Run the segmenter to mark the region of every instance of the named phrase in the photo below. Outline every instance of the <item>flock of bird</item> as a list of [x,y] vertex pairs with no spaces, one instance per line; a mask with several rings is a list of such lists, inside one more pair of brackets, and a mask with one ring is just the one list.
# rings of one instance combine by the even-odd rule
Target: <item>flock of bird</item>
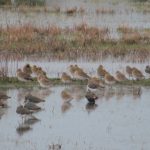
[[[62,73],[60,78],[62,82],[66,84],[70,84],[74,79],[87,81],[87,87],[84,96],[88,101],[87,106],[87,108],[95,107],[95,100],[99,98],[99,94],[98,96],[95,91],[103,91],[104,88],[108,86],[112,87],[115,83],[120,82],[122,82],[128,80],[140,80],[145,78],[145,77],[142,72],[138,69],[134,67],[126,66],[126,72],[125,74],[120,71],[116,71],[115,76],[111,75],[101,64],[97,69],[97,76],[92,77],[85,72],[82,68],[77,65],[71,65],[67,68],[69,73],[65,72]],[[26,122],[30,123],[31,124],[35,122],[39,121],[39,119],[33,116],[33,114],[44,109],[37,104],[45,102],[45,100],[30,94],[26,94],[28,95],[25,95],[23,104],[19,105],[16,109],[16,113],[20,115],[21,115],[22,119],[25,119],[24,123],[18,128],[18,132],[22,132],[24,130],[29,130],[31,126],[26,126]],[[38,84],[39,82],[40,87],[48,89],[52,87],[52,84],[47,75],[45,71],[40,67],[34,65],[32,66],[28,64],[26,64],[22,69],[18,69],[17,72],[17,77],[19,81],[26,82],[33,81],[36,77]],[[65,112],[70,106],[70,102],[74,99],[73,93],[68,90],[63,90],[61,93],[61,97],[63,101],[62,110],[63,111]],[[0,107],[6,107],[6,102],[10,97],[5,94],[2,92],[0,92]],[[150,74],[150,66],[146,66],[145,71],[146,73]],[[27,116],[28,118],[27,120],[26,118]]]
[[[133,79],[140,80],[145,78],[143,74],[139,69],[134,67],[126,66],[126,74],[125,74],[120,71],[116,71],[115,76],[111,75],[104,67],[103,65],[99,65],[97,69],[97,76],[92,77],[87,74],[82,68],[77,65],[70,65],[68,68],[70,75],[68,73],[64,72],[62,74],[60,79],[64,84],[71,83],[74,79],[81,80],[87,80],[87,92],[85,96],[90,103],[94,103],[97,98],[98,98],[93,91],[105,88],[106,84],[111,86],[115,84],[116,82],[120,82]],[[26,82],[32,81],[36,76],[37,81],[42,88],[48,88],[52,87],[52,84],[48,77],[46,73],[42,68],[35,65],[31,66],[30,64],[26,64],[21,70],[20,67],[17,71],[17,77],[19,81]],[[39,109],[41,109],[34,104],[33,105],[34,102],[30,101],[32,102],[25,103],[25,105],[18,108],[17,111],[19,113],[25,113],[31,113],[34,111],[33,110],[28,111],[27,105],[31,107],[29,108]],[[61,95],[65,102],[69,102],[74,98],[66,91],[62,91]],[[0,101],[0,105],[1,107],[5,107],[5,99],[11,98],[6,95],[2,93],[0,93],[0,99],[4,99]],[[145,71],[146,73],[150,74],[150,66],[146,66]],[[33,98],[31,94],[29,97],[35,99],[35,97]]]
[[[120,71],[116,71],[115,76],[114,76],[108,72],[109,71],[105,69],[103,65],[99,65],[99,66],[97,69],[97,75],[93,77],[92,77],[85,72],[82,68],[77,65],[71,65],[68,67],[69,75],[67,72],[63,72],[60,78],[62,82],[66,84],[70,83],[74,80],[84,80],[88,81],[87,84],[87,92],[85,96],[90,103],[95,103],[95,101],[98,97],[93,92],[94,90],[105,88],[106,84],[107,85],[113,86],[115,83],[130,80],[140,80],[145,78],[145,77],[141,71],[138,68],[134,67],[126,66],[126,74],[125,74]],[[35,78],[36,76],[37,81],[42,88],[48,88],[52,87],[52,84],[48,77],[46,73],[42,68],[35,65],[31,66],[30,64],[26,64],[22,69],[18,69],[17,72],[17,77],[19,81],[25,82],[32,81],[33,79],[32,75],[34,75]],[[62,92],[61,94],[67,103],[68,102],[72,100],[72,97],[66,92]],[[146,73],[150,74],[150,66],[146,66],[145,71]]]
[[17,76],[18,80],[24,82],[33,81],[33,77],[31,76],[32,74],[36,76],[37,78],[37,80],[41,87],[46,88],[50,87],[51,85],[51,84],[47,76],[45,71],[43,71],[41,67],[38,67],[34,65],[32,68],[29,64],[27,64],[22,68],[24,69],[18,69],[17,72]]
[[[104,81],[106,84],[111,85],[117,82],[121,82],[129,79],[126,76],[126,75],[119,71],[116,71],[116,72],[115,76],[113,76],[105,69],[103,65],[100,65],[97,69],[97,77],[90,77],[82,68],[77,65],[70,65],[69,68],[70,75],[65,72],[62,73],[61,77],[61,81],[64,83],[71,83],[73,78],[74,79],[84,80],[88,79],[89,83],[93,82],[97,82],[98,81],[101,85],[105,84],[101,81]],[[28,65],[30,64],[26,64],[22,69],[18,69],[17,72],[17,76],[18,80],[25,82],[34,80],[32,79],[34,78],[30,75],[34,74],[37,78],[37,80],[41,87],[42,87],[46,88],[51,86],[51,84],[48,78],[46,73],[42,68],[35,65],[33,66]],[[144,79],[144,75],[143,74],[139,69],[134,67],[126,66],[126,73],[129,78],[130,80],[130,78],[138,80]],[[146,73],[150,74],[150,66],[146,66],[145,71]]]

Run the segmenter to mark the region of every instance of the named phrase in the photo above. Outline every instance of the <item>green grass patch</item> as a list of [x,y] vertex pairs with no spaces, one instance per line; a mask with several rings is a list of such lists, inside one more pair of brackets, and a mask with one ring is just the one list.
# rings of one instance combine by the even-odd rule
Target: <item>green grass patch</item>
[[22,5],[35,6],[41,6],[45,5],[45,2],[47,1],[43,0],[15,0],[16,4],[18,5]]
[[[0,88],[6,88],[4,87],[8,88],[6,87],[11,88],[21,88],[19,87],[28,88],[38,86],[39,88],[39,85],[35,77],[33,80],[33,81],[26,82],[22,82],[20,81],[15,77],[6,77],[4,78],[0,78]],[[52,85],[69,85],[70,84],[67,84],[62,83],[62,81],[58,78],[50,78],[49,80],[51,81]],[[83,85],[87,84],[87,81],[77,80],[73,80],[72,83],[70,83],[71,86],[73,84],[77,85]]]
[[[36,79],[32,80],[34,81],[27,82],[23,82],[19,81],[16,77],[9,77],[1,79],[0,80],[0,88],[25,88],[40,87]],[[134,81],[130,80],[122,82],[119,82],[115,85],[124,86],[137,86],[135,85],[144,86],[150,86],[150,79],[145,79],[141,80],[137,80],[139,81],[132,80]],[[63,82],[58,78],[50,78],[49,80],[51,81],[52,85],[52,86],[63,85],[87,85],[87,80],[84,81],[80,80],[73,80],[72,83],[68,84],[61,83]]]

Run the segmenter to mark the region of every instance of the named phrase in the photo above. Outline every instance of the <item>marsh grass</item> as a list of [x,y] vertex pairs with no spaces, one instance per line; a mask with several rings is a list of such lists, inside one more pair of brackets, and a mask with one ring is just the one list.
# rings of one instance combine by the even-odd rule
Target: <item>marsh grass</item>
[[127,44],[142,43],[149,43],[150,39],[150,32],[147,30],[148,31],[144,30],[140,30],[142,31],[135,29],[134,29],[128,26],[122,25],[124,26],[119,26],[117,29],[118,32],[121,33],[121,38],[119,39],[123,42],[127,43]]
[[120,25],[117,29],[118,32],[126,34],[124,33],[133,33],[137,31],[136,29],[132,28],[127,25]]
[[17,12],[25,14],[28,14],[32,12],[33,13],[47,13],[51,14],[49,13],[61,14],[70,16],[78,14],[82,15],[83,14],[86,12],[86,9],[81,6],[77,7],[69,7],[64,9],[62,8],[58,5],[51,6],[43,5],[31,5],[21,4],[16,5],[18,6],[14,5],[16,6],[12,5],[0,5],[0,8],[3,10],[8,10],[13,12]]
[[55,26],[50,26],[43,28],[33,26],[29,24],[18,26],[8,26],[5,28],[0,27],[0,42],[1,40],[0,48],[0,52],[3,52],[5,49],[5,53],[9,53],[12,52],[17,54],[16,57],[30,55],[35,53],[41,55],[48,55],[53,58],[60,60],[68,59],[75,60],[78,58],[90,58],[95,60],[100,58],[100,56],[106,57],[110,55],[116,57],[125,56],[136,52],[136,54],[140,57],[144,56],[148,57],[149,55],[150,45],[149,40],[150,42],[150,32],[144,30],[141,32],[137,31],[137,30],[124,27],[118,29],[121,33],[121,38],[118,40],[114,40],[109,37],[109,28],[101,28],[91,27],[86,24],[82,24],[75,26],[72,28],[62,28]]
[[65,11],[66,14],[71,15],[75,13],[77,13],[77,7],[72,7],[74,8],[67,8]]
[[113,14],[111,15],[115,14],[115,10],[114,10],[110,8],[97,8],[96,10],[96,14]]
[[132,6],[134,6],[136,11],[142,12],[145,13],[150,13],[150,1],[148,0],[133,0],[132,2]]

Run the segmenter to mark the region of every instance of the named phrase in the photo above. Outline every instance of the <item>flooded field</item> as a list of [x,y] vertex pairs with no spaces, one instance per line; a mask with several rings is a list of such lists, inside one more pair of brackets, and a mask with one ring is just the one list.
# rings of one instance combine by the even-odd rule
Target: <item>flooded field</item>
[[[99,99],[97,100],[95,105],[89,106],[84,96],[86,87],[82,86],[70,86],[59,86],[53,87],[50,91],[36,88],[30,89],[10,89],[6,90],[8,96],[12,97],[7,102],[8,108],[0,108],[0,148],[7,150],[15,149],[16,150],[24,150],[28,149],[33,150],[39,150],[43,149],[47,150],[55,148],[53,149],[71,150],[69,149],[75,150],[79,149],[86,150],[118,150],[122,149],[127,150],[127,149],[140,150],[148,150],[150,147],[149,139],[150,140],[149,124],[150,120],[149,115],[150,111],[149,109],[150,105],[149,96],[150,88],[138,87],[124,87],[106,88],[99,92]],[[39,119],[39,121],[32,123],[25,120],[19,115],[16,112],[17,106],[24,103],[25,95],[29,93],[47,100],[43,103],[39,104],[43,110],[34,114],[35,117]],[[73,99],[70,103],[64,104],[60,93],[65,90],[72,92]],[[29,125],[30,129],[24,130],[18,128],[26,124]],[[140,95],[136,91],[140,89]]]
[[[89,26],[100,27],[98,28],[106,27],[110,29],[110,37],[114,38],[118,38],[120,36],[117,32],[117,28],[122,25],[126,25],[130,27],[140,29],[149,28],[150,26],[150,13],[145,13],[142,9],[138,11],[135,6],[134,1],[113,0],[113,1],[109,0],[105,1],[97,0],[82,0],[78,1],[74,0],[51,0],[47,0],[47,3],[46,8],[47,6],[46,12],[38,10],[34,12],[31,12],[25,9],[26,8],[18,10],[20,9],[5,10],[1,9],[0,12],[0,25],[6,27],[4,26],[14,25],[29,24],[41,27],[45,27],[51,25],[56,25],[59,27],[70,27],[70,28],[84,23],[88,24]],[[76,12],[70,15],[65,13],[68,9],[69,10],[73,9],[74,7],[77,12]]]
[[[17,6],[15,0],[11,0],[14,4],[0,7],[0,150],[103,150],[150,150],[150,129],[149,131],[150,113],[150,55],[150,1],[142,2],[138,0],[127,1],[119,0],[46,0],[46,5],[36,6],[33,7],[24,5]],[[40,111],[36,112],[32,111],[34,103],[27,103],[32,95],[42,99],[42,102],[36,104],[36,108]],[[88,88],[96,91],[87,98]],[[26,104],[30,105],[30,109],[25,109]],[[119,78],[117,74],[123,75]],[[2,99],[7,96],[7,100]],[[25,116],[20,114],[26,113]],[[129,70],[127,72],[127,65]]]

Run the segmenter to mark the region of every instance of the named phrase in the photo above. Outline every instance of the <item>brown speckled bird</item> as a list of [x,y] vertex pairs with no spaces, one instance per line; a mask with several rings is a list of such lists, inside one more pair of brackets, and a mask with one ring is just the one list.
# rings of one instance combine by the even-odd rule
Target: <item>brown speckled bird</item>
[[124,74],[119,71],[117,71],[115,77],[115,79],[119,82],[126,81],[127,79]]
[[100,65],[97,70],[97,75],[101,78],[103,79],[104,78],[106,73],[109,73],[104,69],[103,65]]
[[17,77],[19,81],[25,82],[29,81],[33,81],[32,77],[28,74],[24,72],[20,69],[18,69],[17,72]]
[[116,82],[115,78],[111,75],[107,73],[107,75],[106,73],[104,79],[106,84],[111,85],[115,84]]
[[41,87],[46,88],[50,88],[52,85],[49,79],[44,75],[39,75],[37,79],[37,80]]
[[134,79],[138,80],[144,79],[144,76],[141,71],[134,67],[132,70],[132,74],[133,78],[136,78]]
[[71,77],[67,74],[68,73],[63,72],[61,77],[61,81],[64,83],[71,83],[72,81]]
[[23,68],[23,72],[29,75],[33,74],[32,73],[31,66],[28,64],[26,64]]
[[74,78],[74,74],[76,70],[76,67],[74,65],[70,65],[69,67],[69,71],[72,77]]
[[104,81],[103,81],[96,77],[93,77],[88,80],[87,89],[88,91],[88,89],[92,91],[96,91],[97,90],[105,87],[105,85]]
[[74,74],[75,78],[80,80],[84,80],[89,79],[89,76],[81,69],[76,69],[76,70]]
[[131,76],[132,78],[132,68],[130,66],[126,66],[126,72],[130,79]]

